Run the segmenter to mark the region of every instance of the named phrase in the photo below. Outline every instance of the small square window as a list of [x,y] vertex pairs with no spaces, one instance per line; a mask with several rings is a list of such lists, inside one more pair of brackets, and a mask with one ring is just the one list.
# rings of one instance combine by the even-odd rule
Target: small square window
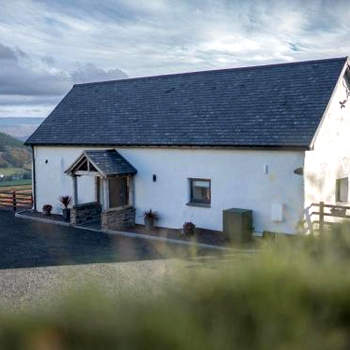
[[206,179],[190,179],[190,204],[201,204],[210,205],[211,201],[211,181]]
[[348,202],[348,179],[347,177],[345,178],[337,179],[336,182],[336,201],[339,202]]

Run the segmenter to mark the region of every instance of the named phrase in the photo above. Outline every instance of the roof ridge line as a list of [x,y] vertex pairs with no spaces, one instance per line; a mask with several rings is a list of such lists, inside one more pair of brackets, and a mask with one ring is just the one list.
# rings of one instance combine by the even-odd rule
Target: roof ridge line
[[325,63],[331,61],[336,61],[347,60],[349,56],[342,56],[338,57],[323,59],[318,59],[290,62],[276,63],[259,65],[251,66],[246,66],[230,68],[226,68],[206,70],[195,71],[179,73],[173,73],[156,75],[135,77],[111,80],[81,83],[74,84],[73,87],[78,87],[92,85],[104,84],[108,84],[118,82],[124,82],[128,81],[148,79],[163,78],[175,76],[181,76],[194,75],[204,73],[212,73],[229,71],[248,70],[270,68],[281,66],[292,65],[306,64],[319,63]]

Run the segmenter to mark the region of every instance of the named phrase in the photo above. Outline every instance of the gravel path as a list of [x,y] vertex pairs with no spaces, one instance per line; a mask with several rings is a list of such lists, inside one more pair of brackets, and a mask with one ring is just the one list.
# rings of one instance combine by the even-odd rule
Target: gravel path
[[46,310],[52,306],[56,307],[61,298],[74,292],[83,294],[91,288],[95,288],[109,296],[117,297],[123,295],[141,297],[155,295],[162,292],[169,283],[174,283],[177,272],[185,266],[190,267],[194,264],[188,261],[171,259],[163,260],[136,261],[120,263],[107,263],[82,265],[42,267],[38,268],[25,268],[0,270],[0,310],[11,311],[23,311],[39,307]]

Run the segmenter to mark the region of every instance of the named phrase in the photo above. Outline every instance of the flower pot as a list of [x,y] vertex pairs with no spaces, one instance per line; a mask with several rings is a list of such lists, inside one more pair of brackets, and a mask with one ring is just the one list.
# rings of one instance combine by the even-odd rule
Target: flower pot
[[145,226],[148,231],[151,231],[154,227],[154,218],[152,217],[145,217],[144,220]]
[[63,217],[66,222],[70,222],[70,209],[68,208],[64,208],[62,211]]

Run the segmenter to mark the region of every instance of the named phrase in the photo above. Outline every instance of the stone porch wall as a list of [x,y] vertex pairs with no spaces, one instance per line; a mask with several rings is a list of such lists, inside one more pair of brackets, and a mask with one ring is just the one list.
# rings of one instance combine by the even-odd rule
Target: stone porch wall
[[135,210],[132,206],[122,207],[123,208],[112,209],[102,212],[101,216],[102,222],[102,229],[118,230],[134,226],[135,224]]
[[102,209],[100,204],[96,202],[89,202],[91,203],[86,203],[80,204],[73,206],[72,210],[71,211],[71,224],[79,225],[93,223],[93,222],[97,222],[101,220],[101,213]]

